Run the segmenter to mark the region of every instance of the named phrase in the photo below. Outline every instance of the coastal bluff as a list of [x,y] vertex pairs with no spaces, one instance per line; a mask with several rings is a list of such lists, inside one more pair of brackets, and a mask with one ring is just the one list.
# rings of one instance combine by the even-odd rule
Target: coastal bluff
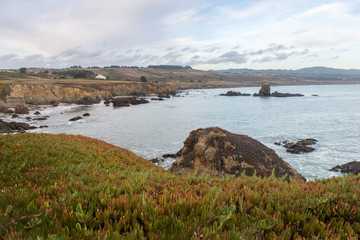
[[74,104],[91,104],[98,103],[103,99],[107,99],[116,96],[144,96],[152,94],[174,94],[175,90],[174,87],[166,84],[146,83],[140,83],[115,82],[113,83],[110,82],[106,83],[89,83],[73,84],[59,83],[53,84],[49,83],[43,84],[12,84],[0,86],[4,89],[4,93],[0,101],[0,109],[14,108],[18,102],[27,105],[53,105],[55,106],[61,103]]
[[287,163],[280,158],[275,152],[258,141],[245,135],[235,134],[217,127],[213,127],[203,129],[201,128],[191,132],[187,139],[185,140],[183,149],[181,151],[181,157],[173,163],[169,171],[181,175],[186,175],[195,171],[199,174],[206,173],[213,177],[223,177],[229,175],[239,176],[243,173],[249,176],[255,175],[263,177],[267,177],[274,173],[276,177],[283,177],[287,180],[291,179],[301,181],[307,180]]

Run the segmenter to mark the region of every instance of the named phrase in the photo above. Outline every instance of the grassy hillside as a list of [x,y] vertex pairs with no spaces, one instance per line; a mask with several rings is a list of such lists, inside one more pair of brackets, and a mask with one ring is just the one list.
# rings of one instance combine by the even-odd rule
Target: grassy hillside
[[[56,69],[43,69],[35,68],[27,69],[26,73],[21,73],[17,70],[0,70],[0,82],[7,83],[15,81],[26,82],[74,84],[94,83],[106,83],[119,81],[128,82],[140,82],[140,77],[145,76],[149,82],[171,84],[177,88],[198,88],[221,87],[230,87],[261,86],[262,83],[267,82],[273,85],[296,85],[337,84],[359,84],[360,79],[358,75],[336,76],[313,74],[299,74],[245,73],[238,74],[236,73],[204,71],[184,68],[182,69],[140,68],[122,67],[124,68],[78,68]],[[95,80],[95,76],[100,74],[105,76],[108,80]]]
[[193,176],[177,177],[126,150],[114,146],[101,141],[80,136],[40,134],[27,133],[23,134],[0,136],[0,239],[241,239],[358,239],[360,232],[360,176],[350,176],[304,183],[300,182],[287,182],[273,178],[243,177],[235,179],[210,179],[205,176],[199,177]]

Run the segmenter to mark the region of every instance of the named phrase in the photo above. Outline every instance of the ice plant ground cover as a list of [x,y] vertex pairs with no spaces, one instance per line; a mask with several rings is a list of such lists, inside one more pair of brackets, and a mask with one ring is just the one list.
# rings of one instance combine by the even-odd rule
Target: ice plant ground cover
[[360,232],[360,176],[348,176],[304,182],[289,182],[273,177],[266,178],[252,177],[227,178],[223,179],[192,175],[181,177],[175,176],[128,151],[95,139],[80,136],[25,133],[0,137],[0,239],[7,239],[247,239],[358,239]]

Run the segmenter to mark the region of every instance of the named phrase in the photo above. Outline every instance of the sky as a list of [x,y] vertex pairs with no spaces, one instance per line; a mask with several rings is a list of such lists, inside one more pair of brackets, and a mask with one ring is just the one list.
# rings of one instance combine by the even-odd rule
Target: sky
[[146,67],[150,65],[188,65],[200,70],[240,68],[263,69],[297,69],[315,66],[349,69],[360,69],[360,0],[344,0],[340,1],[322,0],[190,0],[33,0],[0,0],[0,69],[19,68],[23,67],[64,68],[76,65],[84,67],[95,66],[105,67],[110,65]]

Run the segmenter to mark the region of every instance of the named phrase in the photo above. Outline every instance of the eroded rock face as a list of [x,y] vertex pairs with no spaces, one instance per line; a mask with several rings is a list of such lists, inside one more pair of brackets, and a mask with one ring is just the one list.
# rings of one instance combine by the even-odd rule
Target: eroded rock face
[[181,157],[173,163],[169,171],[184,175],[197,171],[199,174],[206,173],[214,177],[222,177],[228,175],[240,176],[242,172],[250,176],[256,172],[256,174],[263,177],[271,175],[273,168],[276,177],[280,177],[287,175],[287,179],[291,178],[295,180],[305,181],[304,177],[300,175],[297,171],[279,157],[275,152],[258,141],[245,135],[234,134],[220,128],[208,128],[204,129],[199,129],[191,132],[189,136],[184,142],[184,146],[181,152]]

